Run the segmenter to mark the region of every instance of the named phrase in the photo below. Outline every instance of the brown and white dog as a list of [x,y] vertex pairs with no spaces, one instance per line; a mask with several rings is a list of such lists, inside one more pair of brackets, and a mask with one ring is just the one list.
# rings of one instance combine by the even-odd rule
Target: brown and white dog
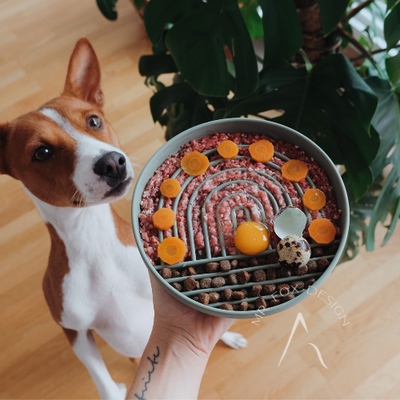
[[[104,363],[93,338],[92,329],[104,338],[115,350],[129,357],[141,357],[152,330],[154,312],[149,275],[136,247],[131,227],[114,212],[109,203],[117,200],[126,195],[134,175],[133,169],[126,155],[121,149],[115,132],[105,118],[102,110],[103,96],[100,86],[100,67],[95,53],[88,40],[83,38],[79,40],[71,56],[64,90],[60,97],[51,100],[38,109],[0,126],[0,173],[8,174],[22,182],[26,191],[35,203],[48,228],[51,238],[51,250],[43,284],[45,298],[55,321],[60,324],[79,359],[84,363],[92,377],[102,399],[124,399],[126,392],[125,384],[114,383]],[[221,339],[233,348],[245,347],[248,343],[241,335],[228,331]]]

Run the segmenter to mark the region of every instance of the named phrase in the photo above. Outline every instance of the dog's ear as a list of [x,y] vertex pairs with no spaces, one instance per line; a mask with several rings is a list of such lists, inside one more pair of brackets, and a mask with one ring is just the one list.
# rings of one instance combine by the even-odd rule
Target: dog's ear
[[9,124],[0,124],[0,174],[10,174],[7,167],[5,154],[6,146],[8,141],[9,129]]
[[82,100],[93,103],[99,106],[103,106],[103,94],[100,85],[101,72],[98,60],[93,48],[87,38],[81,38],[77,43],[70,59],[66,81],[64,89],[64,93],[72,95]]

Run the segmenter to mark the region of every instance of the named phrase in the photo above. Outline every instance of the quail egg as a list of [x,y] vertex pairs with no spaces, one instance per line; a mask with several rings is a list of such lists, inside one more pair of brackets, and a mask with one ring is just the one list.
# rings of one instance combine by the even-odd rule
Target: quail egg
[[307,264],[310,258],[311,253],[311,249],[309,244],[307,240],[300,236],[294,235],[289,235],[284,238],[278,243],[277,248],[277,258],[281,265],[291,267],[301,267]]

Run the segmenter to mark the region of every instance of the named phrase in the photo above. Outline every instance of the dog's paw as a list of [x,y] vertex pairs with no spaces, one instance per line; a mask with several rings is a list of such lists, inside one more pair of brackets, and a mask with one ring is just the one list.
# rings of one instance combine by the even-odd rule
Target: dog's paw
[[241,334],[233,332],[226,332],[221,338],[222,341],[229,346],[235,349],[238,349],[247,347],[248,343],[248,342]]

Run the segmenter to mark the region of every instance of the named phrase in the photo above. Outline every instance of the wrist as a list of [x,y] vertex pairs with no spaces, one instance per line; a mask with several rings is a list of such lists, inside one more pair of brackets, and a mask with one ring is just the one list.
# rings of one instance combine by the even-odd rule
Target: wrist
[[191,359],[196,362],[207,362],[215,343],[210,343],[206,340],[200,341],[196,339],[188,332],[184,328],[179,328],[161,325],[156,323],[153,328],[151,339],[156,342],[163,343],[170,353],[178,357],[184,357],[188,359]]

